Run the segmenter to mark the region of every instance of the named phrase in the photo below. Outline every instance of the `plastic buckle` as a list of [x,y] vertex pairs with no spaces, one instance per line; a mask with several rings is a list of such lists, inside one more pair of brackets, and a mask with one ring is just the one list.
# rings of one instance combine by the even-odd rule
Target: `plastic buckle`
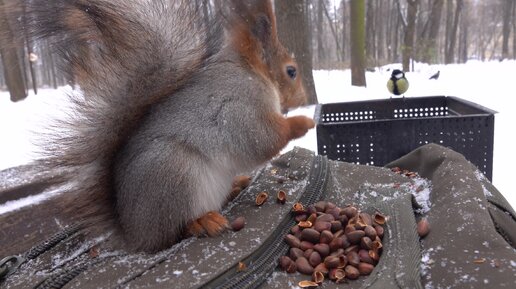
[[20,265],[25,261],[25,258],[24,258],[20,256],[9,256],[0,260],[0,279],[2,279],[7,276],[13,273],[17,270]]

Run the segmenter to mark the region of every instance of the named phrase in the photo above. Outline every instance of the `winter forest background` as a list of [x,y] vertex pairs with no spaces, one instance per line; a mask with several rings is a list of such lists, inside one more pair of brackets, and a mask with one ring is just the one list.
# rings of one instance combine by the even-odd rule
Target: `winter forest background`
[[[413,70],[412,61],[434,64],[463,63],[470,59],[489,60],[514,59],[516,55],[516,5],[514,0],[294,0],[275,0],[278,28],[281,39],[294,53],[304,72],[312,103],[317,102],[312,76],[307,71],[323,69],[343,69],[353,67],[353,85],[366,85],[363,71],[389,63],[402,63],[404,72]],[[30,89],[41,87],[57,87],[73,82],[58,70],[59,62],[51,53],[51,47],[47,41],[33,43],[24,35],[18,35],[15,28],[23,24],[23,19],[10,19],[7,11],[0,11],[0,31],[4,31],[11,42],[19,44],[17,49],[10,45],[2,44],[0,67],[0,89],[5,91],[9,87],[12,101],[23,99]],[[189,3],[203,14],[197,25],[202,25],[222,6],[223,0],[194,0]],[[17,0],[0,0],[0,5],[9,3]]]
[[[407,72],[411,85],[407,96],[453,95],[473,101],[498,111],[496,118],[494,168],[494,183],[516,208],[516,195],[512,194],[514,157],[512,134],[515,117],[510,101],[516,90],[515,74],[516,68],[516,0],[274,0],[280,39],[295,55],[306,83],[311,104],[385,98],[389,97],[385,84],[393,68],[402,68]],[[2,6],[21,0],[0,0],[0,38],[0,136],[0,163],[13,165],[26,163],[14,153],[31,147],[22,145],[20,141],[28,138],[22,132],[24,118],[42,110],[39,104],[40,98],[63,98],[63,91],[52,89],[68,85],[75,88],[73,80],[58,68],[66,69],[52,53],[52,48],[48,40],[33,42],[17,28],[23,25],[23,18],[14,19]],[[192,0],[187,2],[201,13],[196,25],[205,26],[217,10],[223,9],[225,0]],[[315,131],[311,131],[305,138],[290,145],[303,145],[312,149],[317,148]],[[428,81],[429,75],[441,70],[440,82]],[[55,104],[53,114],[58,114],[61,106]],[[302,114],[313,116],[313,107]]]

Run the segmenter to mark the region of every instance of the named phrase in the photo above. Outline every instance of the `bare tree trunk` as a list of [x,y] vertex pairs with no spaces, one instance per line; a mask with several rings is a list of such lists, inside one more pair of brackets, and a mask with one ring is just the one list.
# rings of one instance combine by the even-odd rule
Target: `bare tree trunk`
[[446,59],[448,51],[448,47],[451,40],[451,34],[453,22],[453,1],[455,0],[446,0],[446,17],[445,32],[444,51],[445,59]]
[[4,88],[5,84],[4,69],[2,64],[1,57],[0,58],[0,90],[2,90]]
[[497,52],[498,45],[501,39],[502,37],[503,39],[503,32],[500,32],[498,36],[495,35],[494,41],[490,54],[489,60],[494,60],[496,55],[496,50]]
[[347,6],[346,8],[347,5],[345,0],[343,0],[341,1],[342,17],[342,60],[344,61],[346,60],[347,40],[347,21],[348,17],[346,16]]
[[290,51],[294,54],[304,81],[309,104],[315,104],[318,102],[312,72],[312,54],[310,38],[311,38],[308,22],[308,12],[305,0],[301,1],[297,0],[275,0],[275,10],[277,19],[278,33],[280,40],[286,47]]
[[400,29],[398,28],[402,27],[403,24],[402,19],[401,17],[394,17],[395,19],[396,24],[394,26],[393,24],[394,36],[394,42],[392,48],[393,50],[393,54],[392,58],[394,61],[398,61],[399,59],[399,55],[398,51],[400,38]]
[[[456,6],[453,21],[453,25],[450,32],[449,37],[449,42],[447,43],[448,47],[446,50],[445,57],[445,64],[448,64],[453,63],[454,59],[455,50],[456,42],[456,38],[460,16],[462,9],[463,4],[463,0],[457,0],[456,2]],[[452,0],[447,0],[450,1]]]
[[334,26],[334,24],[330,16],[327,8],[325,4],[323,4],[322,9],[323,7],[323,11],[329,23],[329,26],[336,45],[336,53],[337,59],[339,58],[340,50],[340,44],[336,29]]
[[343,60],[342,55],[342,46],[341,46],[343,42],[340,39],[339,35],[343,35],[340,33],[339,16],[338,9],[336,5],[333,6],[334,11],[333,11],[335,19],[333,25],[335,29],[334,33],[337,49],[337,58],[338,62],[342,63]]
[[28,57],[25,57],[28,55],[25,49],[23,42],[24,42],[22,37],[20,40],[22,42],[18,51],[19,62],[21,65],[22,70],[23,74],[23,80],[25,92],[25,95],[28,95],[29,78],[28,75],[27,67]]
[[512,11],[512,7],[514,4],[514,0],[504,0],[503,7],[503,29],[502,50],[502,59],[506,59],[509,58],[509,41],[511,25],[510,24]]
[[375,31],[374,18],[375,20],[374,13],[374,0],[367,0],[366,9],[366,62],[369,67],[374,62],[375,58],[375,49],[376,51],[375,42]]
[[428,34],[425,43],[425,50],[422,58],[423,62],[429,63],[433,63],[437,62],[438,49],[437,44],[437,40],[439,32],[441,25],[441,18],[442,12],[444,5],[444,0],[435,0],[432,5],[432,9],[430,13],[429,26]]
[[351,23],[350,27],[351,41],[351,63],[352,81],[352,85],[357,86],[366,86],[365,71],[365,0],[350,0],[350,7]]
[[469,24],[470,15],[469,6],[466,2],[465,7],[463,7],[463,15],[460,22],[461,22],[460,33],[459,38],[460,36],[459,49],[459,63],[463,63],[467,62],[468,58],[469,35],[469,28],[470,22]]
[[384,60],[385,58],[384,47],[385,43],[385,29],[386,17],[382,17],[385,15],[384,10],[384,5],[385,1],[378,1],[377,13],[375,13],[376,15],[375,20],[375,24],[377,35],[378,37],[376,46],[377,50],[377,59],[380,60]]
[[481,7],[483,8],[477,13],[480,13],[480,23],[481,23],[478,35],[478,52],[477,52],[480,56],[480,58],[483,62],[485,59],[485,55],[488,43],[490,42],[490,40],[486,40],[486,38],[492,38],[492,34],[490,33],[486,33],[487,28],[486,27],[485,22],[486,24],[486,11],[485,7]]
[[33,47],[31,42],[27,37],[26,39],[26,43],[28,59],[29,70],[30,74],[30,79],[31,81],[34,94],[37,94],[37,84],[36,73],[34,67],[34,63],[38,60],[33,58],[37,55],[34,52]]
[[392,58],[393,56],[393,61],[397,62],[401,62],[401,58],[399,56],[399,49],[400,45],[399,44],[401,32],[402,32],[404,28],[402,18],[398,13],[398,9],[396,8],[396,4],[397,0],[394,0],[393,5],[393,10],[391,14],[393,15],[393,22],[391,28],[392,31],[394,31],[393,36],[393,41],[392,45],[393,53]]
[[[27,51],[26,52],[28,56],[27,59],[28,59],[28,63],[30,74],[30,79],[31,81],[34,94],[37,94],[37,83],[36,76],[33,64],[37,59],[34,58],[36,55],[33,50],[33,47],[32,42],[28,34],[26,29],[24,29],[24,33],[25,43]],[[23,24],[26,28],[27,25],[25,16],[24,15],[23,17]],[[23,6],[23,14],[25,15],[25,6]]]
[[515,2],[512,6],[512,19],[513,37],[513,59],[516,59],[516,4]]
[[487,57],[486,55],[489,44],[493,41],[493,38],[495,38],[495,31],[489,31],[491,32],[486,32],[487,36],[487,37],[483,39],[480,49],[481,49],[481,60],[484,61]]
[[10,93],[10,99],[13,101],[18,101],[23,99],[27,96],[26,93],[23,73],[22,64],[16,48],[14,44],[15,43],[15,39],[5,12],[3,9],[4,1],[0,0],[0,29],[6,38],[0,38],[0,53],[1,55],[6,83]]
[[414,58],[414,40],[416,25],[416,20],[419,0],[407,0],[408,7],[407,8],[407,17],[402,50],[402,65],[404,71],[410,71],[410,60]]
[[[398,20],[399,16],[395,13],[391,13],[394,11],[393,10],[392,0],[388,0],[388,7],[387,12],[388,18],[386,30],[387,35],[386,39],[387,39],[386,43],[387,51],[387,60],[390,62],[394,62],[395,60],[393,53],[394,40],[393,31],[397,31],[398,30],[394,28],[395,26],[394,22]],[[395,12],[395,7],[394,10]]]
[[323,11],[324,1],[320,0],[317,0],[318,5],[317,8],[317,53],[318,65],[323,66],[327,65],[326,64],[326,53],[324,47],[323,37],[324,35],[323,22],[324,20],[323,15]]

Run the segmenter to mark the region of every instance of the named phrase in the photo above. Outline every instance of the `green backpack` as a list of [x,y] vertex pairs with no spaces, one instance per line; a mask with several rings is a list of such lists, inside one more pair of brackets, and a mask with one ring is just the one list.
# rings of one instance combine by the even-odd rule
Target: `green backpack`
[[[428,144],[391,163],[384,168],[333,161],[307,150],[298,148],[278,157],[253,174],[251,184],[223,209],[223,213],[230,221],[242,216],[247,221],[240,231],[229,230],[217,238],[189,238],[157,254],[133,254],[111,249],[109,233],[97,239],[85,236],[79,227],[68,225],[48,214],[45,209],[59,201],[59,196],[42,203],[0,216],[0,257],[7,256],[0,265],[1,288],[295,288],[299,285],[326,288],[516,288],[516,214],[503,197],[479,171],[460,154],[435,144]],[[386,216],[380,250],[376,248],[381,255],[375,262],[374,269],[355,280],[341,278],[338,283],[327,279],[319,284],[301,282],[311,280],[312,276],[284,271],[278,264],[281,256],[290,256],[292,242],[285,242],[285,235],[293,234],[293,228],[305,219],[295,213],[293,207],[313,208],[321,199],[341,208],[351,205],[370,216]],[[256,205],[257,194],[267,191],[268,197],[262,205]],[[280,190],[286,193],[285,203],[277,201],[276,196]],[[417,224],[429,225],[430,231],[422,233]],[[4,189],[0,194],[8,194],[9,190]],[[314,213],[319,217],[324,213]]]

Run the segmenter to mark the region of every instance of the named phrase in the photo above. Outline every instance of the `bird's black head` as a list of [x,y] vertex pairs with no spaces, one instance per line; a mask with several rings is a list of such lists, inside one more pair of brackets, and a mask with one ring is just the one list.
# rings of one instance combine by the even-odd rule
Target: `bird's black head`
[[404,77],[405,77],[405,76],[404,72],[398,69],[396,69],[392,71],[391,78],[394,79],[400,79]]

